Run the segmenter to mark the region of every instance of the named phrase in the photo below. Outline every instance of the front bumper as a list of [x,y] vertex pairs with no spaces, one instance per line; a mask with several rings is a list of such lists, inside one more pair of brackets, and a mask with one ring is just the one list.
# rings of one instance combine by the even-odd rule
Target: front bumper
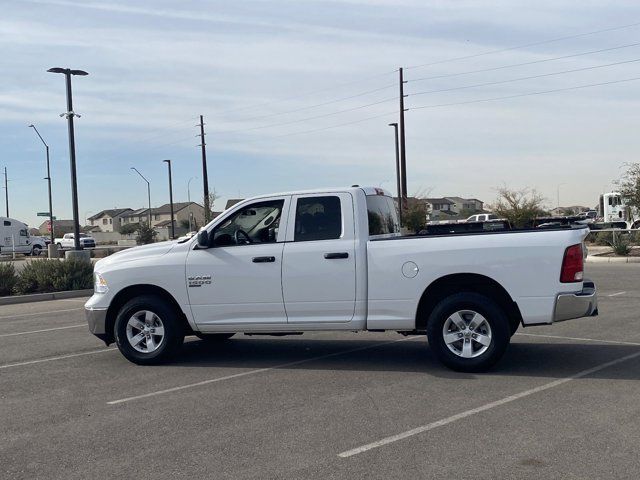
[[553,322],[558,322],[578,318],[598,315],[597,293],[595,284],[589,280],[584,280],[583,285],[583,290],[576,293],[559,294],[556,299]]
[[101,338],[106,335],[106,326],[107,308],[85,308],[85,313],[89,328],[90,332],[97,336]]

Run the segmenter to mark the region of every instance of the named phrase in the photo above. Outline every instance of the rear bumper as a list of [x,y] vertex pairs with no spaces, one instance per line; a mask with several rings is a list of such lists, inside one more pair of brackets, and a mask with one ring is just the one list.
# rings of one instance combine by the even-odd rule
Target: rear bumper
[[554,311],[553,321],[558,322],[578,318],[598,315],[597,294],[595,283],[586,279],[583,283],[583,290],[576,293],[559,294],[556,299]]

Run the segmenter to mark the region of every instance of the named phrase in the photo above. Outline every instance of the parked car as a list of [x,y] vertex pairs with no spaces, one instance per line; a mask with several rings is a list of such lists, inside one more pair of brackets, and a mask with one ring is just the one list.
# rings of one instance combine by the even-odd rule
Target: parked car
[[194,238],[137,247],[103,258],[95,264],[95,292],[85,306],[90,331],[108,344],[115,342],[123,355],[136,364],[153,364],[165,360],[177,351],[185,335],[196,335],[206,340],[222,341],[238,333],[277,335],[314,331],[396,331],[405,335],[426,334],[435,356],[448,367],[462,371],[485,371],[501,358],[518,326],[545,325],[598,313],[595,284],[583,278],[583,241],[589,231],[586,226],[542,230],[472,231],[415,236],[401,236],[393,198],[381,188],[354,188],[317,190],[263,196],[240,202],[209,223]]
[[[69,249],[74,248],[74,233],[68,233],[59,238],[55,238],[54,242],[58,247],[58,249]],[[94,238],[84,233],[80,233],[79,241],[82,248],[94,248],[96,244]]]
[[26,224],[18,220],[6,217],[0,217],[0,253],[18,253],[37,256],[44,250],[46,250],[46,242],[40,237],[30,235]]

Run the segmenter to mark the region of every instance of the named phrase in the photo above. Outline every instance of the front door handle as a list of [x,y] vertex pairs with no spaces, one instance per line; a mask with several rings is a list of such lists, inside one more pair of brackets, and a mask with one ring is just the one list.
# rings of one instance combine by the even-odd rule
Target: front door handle
[[346,252],[334,252],[330,253],[325,253],[324,256],[325,259],[345,259],[349,257],[349,254]]
[[275,257],[273,256],[265,256],[261,257],[253,257],[252,260],[253,263],[271,263],[275,262]]

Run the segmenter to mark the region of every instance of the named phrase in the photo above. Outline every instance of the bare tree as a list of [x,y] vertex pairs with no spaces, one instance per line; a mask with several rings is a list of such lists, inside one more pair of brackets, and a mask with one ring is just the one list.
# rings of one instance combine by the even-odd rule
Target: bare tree
[[[212,213],[214,209],[215,200],[219,198],[219,196],[214,188],[208,195],[208,199],[205,198],[203,203],[205,206],[205,210],[204,214],[205,218],[205,224],[209,222],[213,217]],[[209,208],[207,212],[207,204]]]
[[497,200],[489,208],[499,217],[507,219],[512,226],[519,228],[529,225],[538,217],[546,213],[543,207],[545,198],[534,189],[525,188],[520,190],[509,189],[504,185],[501,187],[497,188],[498,196]]

